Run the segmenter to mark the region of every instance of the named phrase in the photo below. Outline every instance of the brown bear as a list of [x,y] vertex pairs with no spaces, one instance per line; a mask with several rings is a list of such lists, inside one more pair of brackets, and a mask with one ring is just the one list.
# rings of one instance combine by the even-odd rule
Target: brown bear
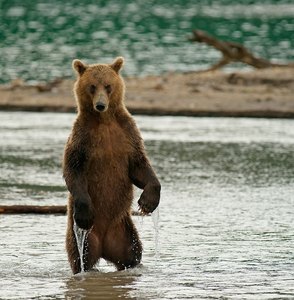
[[119,73],[124,61],[122,57],[118,57],[112,64],[99,64],[87,65],[79,60],[73,60],[73,67],[77,74],[77,79],[74,89],[78,113],[64,151],[63,174],[69,192],[68,209],[68,223],[66,239],[66,246],[69,260],[73,273],[81,272],[80,259],[73,228],[75,220],[77,226],[88,231],[83,254],[84,270],[90,270],[98,260],[102,258],[114,264],[118,270],[134,267],[140,263],[142,254],[142,246],[136,229],[130,216],[133,197],[133,184],[143,190],[138,202],[141,211],[144,215],[153,212],[159,204],[161,187],[146,155],[142,138],[134,120],[124,105],[124,95],[125,89],[124,82]]

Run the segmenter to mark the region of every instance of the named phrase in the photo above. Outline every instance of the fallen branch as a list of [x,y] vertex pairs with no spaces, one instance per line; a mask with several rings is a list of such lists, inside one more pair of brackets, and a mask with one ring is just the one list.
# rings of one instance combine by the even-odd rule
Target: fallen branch
[[208,45],[213,47],[221,52],[223,56],[220,61],[215,64],[208,69],[199,72],[213,71],[220,68],[232,62],[241,62],[249,65],[259,69],[273,67],[289,67],[289,66],[293,67],[294,65],[293,63],[289,64],[283,64],[273,63],[268,60],[261,58],[257,57],[253,54],[246,48],[242,45],[238,43],[227,41],[222,41],[215,38],[211,36],[205,32],[200,30],[193,30],[193,36],[189,38],[190,41],[195,42],[204,43]]
[[[67,211],[67,206],[45,206],[25,205],[0,205],[0,214],[61,214],[65,215]],[[143,214],[138,211],[132,211],[132,215],[135,216],[143,216]]]
[[1,205],[0,208],[0,214],[66,214],[67,208],[66,206],[44,206],[24,205],[17,205],[5,206]]

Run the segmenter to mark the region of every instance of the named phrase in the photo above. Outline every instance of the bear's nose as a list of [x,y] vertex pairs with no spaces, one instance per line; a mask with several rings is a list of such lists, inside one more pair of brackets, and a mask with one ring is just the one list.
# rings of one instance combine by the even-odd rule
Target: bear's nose
[[103,112],[105,109],[106,105],[103,103],[100,102],[96,103],[96,109],[101,112]]

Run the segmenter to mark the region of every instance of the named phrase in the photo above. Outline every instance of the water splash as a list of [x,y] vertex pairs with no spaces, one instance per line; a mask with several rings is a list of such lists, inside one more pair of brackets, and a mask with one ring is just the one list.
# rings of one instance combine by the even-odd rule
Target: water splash
[[151,214],[154,227],[155,233],[155,257],[156,261],[159,260],[160,256],[159,239],[159,208],[157,207],[152,214]]
[[84,250],[85,242],[88,230],[82,229],[74,222],[74,226],[73,227],[77,244],[78,249],[80,258],[81,273],[85,272],[84,267]]

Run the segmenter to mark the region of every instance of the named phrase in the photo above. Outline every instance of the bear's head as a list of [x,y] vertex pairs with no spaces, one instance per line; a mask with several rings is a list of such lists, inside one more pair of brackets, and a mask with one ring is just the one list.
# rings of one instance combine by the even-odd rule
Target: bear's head
[[74,89],[78,106],[78,110],[81,112],[85,112],[99,114],[103,114],[107,112],[115,112],[115,110],[123,105],[124,91],[124,83],[119,73],[125,60],[121,57],[117,57],[111,64],[101,64],[85,65],[82,61],[75,59],[72,64],[74,69],[78,74]]

